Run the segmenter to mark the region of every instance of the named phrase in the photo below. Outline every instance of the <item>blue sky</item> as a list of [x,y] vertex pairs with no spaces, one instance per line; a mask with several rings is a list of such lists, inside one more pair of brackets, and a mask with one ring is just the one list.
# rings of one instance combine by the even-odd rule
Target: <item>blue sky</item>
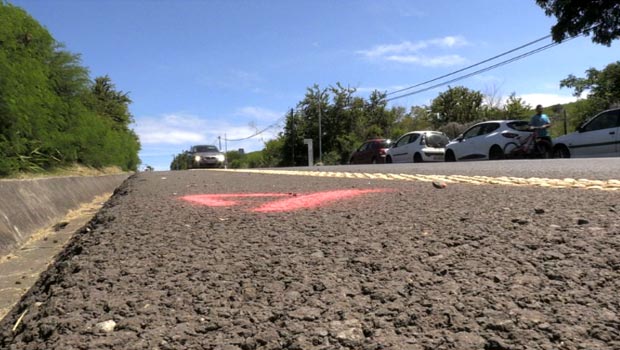
[[[549,34],[554,18],[546,17],[534,0],[445,0],[423,1],[391,0],[312,0],[211,0],[207,1],[173,0],[8,0],[26,11],[50,31],[53,37],[70,51],[81,55],[83,65],[89,68],[92,77],[109,74],[117,89],[128,93],[133,102],[130,108],[135,120],[134,128],[142,142],[141,161],[159,170],[168,170],[173,155],[199,143],[218,144],[218,135],[228,150],[243,148],[248,152],[262,149],[265,141],[274,137],[282,128],[275,127],[256,137],[244,141],[224,142],[225,135],[228,139],[243,138],[277,122],[303,98],[307,88],[315,84],[324,87],[338,83],[357,88],[360,95],[365,96],[374,89],[391,92],[452,72]],[[532,105],[563,103],[574,100],[569,89],[559,89],[559,81],[570,74],[582,76],[589,67],[601,69],[618,59],[618,42],[610,47],[593,44],[589,38],[581,37],[494,70],[451,84],[505,97],[514,92]],[[391,101],[389,105],[410,106],[427,104],[448,86]],[[551,42],[547,40],[516,53],[521,53]]]

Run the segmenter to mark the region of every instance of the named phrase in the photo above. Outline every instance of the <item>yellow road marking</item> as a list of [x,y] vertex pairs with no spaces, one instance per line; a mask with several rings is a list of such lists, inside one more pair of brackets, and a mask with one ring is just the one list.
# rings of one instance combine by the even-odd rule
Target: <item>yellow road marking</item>
[[327,177],[361,179],[368,179],[396,181],[418,181],[423,182],[442,181],[448,183],[455,183],[477,185],[531,186],[535,187],[558,188],[576,188],[591,189],[607,191],[620,191],[620,180],[615,179],[605,180],[574,179],[570,178],[558,179],[533,177],[529,178],[510,177],[504,176],[499,177],[481,176],[447,175],[400,174],[384,173],[364,173],[313,171],[295,170],[259,169],[214,169],[211,171],[219,171],[281,175]]

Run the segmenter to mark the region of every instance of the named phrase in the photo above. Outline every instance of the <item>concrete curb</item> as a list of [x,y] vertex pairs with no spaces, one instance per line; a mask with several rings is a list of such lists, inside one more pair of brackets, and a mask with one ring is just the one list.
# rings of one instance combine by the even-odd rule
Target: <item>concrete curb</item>
[[92,201],[94,197],[107,192],[111,192],[116,188],[130,175],[128,174],[88,177],[65,177],[23,180],[0,180],[0,255],[7,254],[10,250],[24,242],[36,231],[53,224],[70,210],[78,208],[82,204]]

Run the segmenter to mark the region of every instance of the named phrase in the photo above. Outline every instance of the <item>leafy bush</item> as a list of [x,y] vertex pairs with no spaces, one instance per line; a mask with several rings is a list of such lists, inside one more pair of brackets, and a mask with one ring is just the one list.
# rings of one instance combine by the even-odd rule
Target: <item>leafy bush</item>
[[140,146],[137,135],[129,128],[132,118],[128,111],[129,99],[125,93],[116,90],[109,77],[98,77],[93,83],[88,76],[88,70],[80,65],[79,56],[65,51],[41,25],[20,8],[0,1],[0,92],[0,177],[19,171],[26,172],[40,172],[76,162],[93,167],[118,166],[125,170],[136,170],[139,164],[138,153]]

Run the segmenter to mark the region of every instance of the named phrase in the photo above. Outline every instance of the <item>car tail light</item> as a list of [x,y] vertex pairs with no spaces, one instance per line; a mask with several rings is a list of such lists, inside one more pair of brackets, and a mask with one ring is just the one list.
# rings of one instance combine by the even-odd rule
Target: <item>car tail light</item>
[[506,137],[507,138],[518,138],[519,136],[518,134],[509,132],[504,132],[503,134],[502,132],[502,136]]
[[382,148],[382,149],[379,150],[379,154],[382,155],[386,155],[387,153],[387,149]]

